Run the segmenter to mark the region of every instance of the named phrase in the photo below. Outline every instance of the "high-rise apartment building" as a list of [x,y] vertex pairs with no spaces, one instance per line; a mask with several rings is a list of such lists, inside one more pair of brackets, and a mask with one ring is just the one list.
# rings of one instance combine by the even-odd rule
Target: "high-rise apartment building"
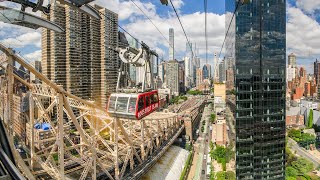
[[320,97],[320,60],[319,62],[317,58],[316,61],[314,63],[314,75],[316,83],[318,93],[318,97]]
[[196,71],[196,87],[199,88],[199,87],[203,81],[203,73],[202,69],[198,68]]
[[179,64],[179,92],[185,92],[185,61],[180,61],[178,62]]
[[180,87],[178,86],[180,85],[179,80],[179,62],[176,60],[171,60],[166,63],[166,76],[165,80],[167,88],[169,88],[171,91],[173,95],[178,96],[179,94]]
[[[286,108],[285,99],[286,86],[285,82],[286,58],[286,1],[282,0],[265,1],[263,0],[251,0],[244,4],[240,1],[236,0],[226,0],[226,22],[227,28],[231,22],[230,29],[226,43],[226,59],[235,59],[235,78],[236,100],[236,173],[237,179],[246,179],[259,180],[266,179],[281,180],[285,179],[285,112]],[[234,19],[232,17],[236,7],[238,7]]]
[[209,64],[205,64],[202,69],[203,73],[203,79],[210,79],[211,77],[211,65]]
[[219,82],[219,60],[217,56],[217,53],[214,53],[214,77],[213,75],[214,82]]
[[42,68],[43,74],[56,83],[63,86],[66,90],[73,94],[85,99],[92,99],[104,106],[109,95],[116,90],[117,77],[118,73],[119,62],[117,53],[110,49],[110,47],[118,47],[118,28],[117,26],[118,18],[117,14],[104,8],[94,5],[94,8],[102,14],[100,19],[93,18],[81,12],[76,8],[61,4],[57,2],[51,7],[52,9],[48,15],[43,14],[44,17],[64,28],[65,32],[60,33],[44,29],[42,31]]
[[174,30],[175,29],[171,28],[169,30],[169,46],[170,44],[169,49],[169,61],[175,60],[174,57]]
[[185,82],[184,86],[187,88],[190,88],[192,84],[192,78],[193,80],[192,73],[193,71],[191,59],[190,57],[184,57],[184,62],[185,68],[184,66],[185,72],[185,79],[184,83]]
[[225,64],[225,60],[223,59],[219,64],[219,82],[225,82],[226,80],[226,71]]
[[294,68],[296,67],[296,58],[295,54],[292,53],[288,55],[288,66]]

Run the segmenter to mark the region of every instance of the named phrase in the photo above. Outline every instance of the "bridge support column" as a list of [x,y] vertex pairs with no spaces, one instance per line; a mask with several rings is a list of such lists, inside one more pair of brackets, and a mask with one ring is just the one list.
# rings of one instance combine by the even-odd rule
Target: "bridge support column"
[[114,157],[115,173],[115,179],[118,180],[119,180],[119,164],[118,160],[119,156],[118,147],[118,124],[119,118],[115,118],[113,119],[114,123],[114,140],[115,144],[114,151]]
[[58,93],[57,97],[58,101],[58,110],[57,114],[58,126],[58,136],[59,140],[58,141],[59,151],[59,155],[60,175],[60,179],[63,180],[65,179],[64,174],[64,129],[63,124],[64,126],[63,111],[63,94],[59,93]]
[[[14,61],[12,55],[8,54],[7,55],[7,72],[8,76],[7,83],[8,83],[7,88],[8,88],[7,95],[7,117],[4,122],[8,128],[9,138],[13,138],[13,117],[14,119],[13,112],[14,114],[13,107],[13,86],[14,80],[13,71]],[[12,49],[9,49],[11,52],[13,54]]]
[[141,120],[140,123],[141,127],[140,125],[141,129],[141,138],[142,142],[141,147],[141,158],[143,162],[145,159],[146,154],[145,153],[145,145],[144,130],[144,120]]
[[30,92],[29,97],[29,114],[30,118],[29,116],[30,121],[29,124],[30,122],[31,135],[31,139],[29,143],[30,147],[30,156],[31,154],[30,162],[30,166],[32,171],[33,171],[34,165],[34,159],[35,161],[34,156],[35,151],[34,144],[35,139],[34,130],[35,132],[34,125],[34,102],[32,94]]

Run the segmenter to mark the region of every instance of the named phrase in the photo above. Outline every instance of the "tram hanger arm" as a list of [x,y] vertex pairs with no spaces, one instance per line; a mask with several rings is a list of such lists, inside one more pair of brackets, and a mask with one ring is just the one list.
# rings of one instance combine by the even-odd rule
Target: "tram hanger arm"
[[67,5],[75,7],[79,9],[80,9],[80,10],[94,18],[99,19],[101,19],[101,17],[98,11],[96,10],[88,4],[86,4],[95,0],[56,0],[63,4],[69,4]]
[[62,32],[65,30],[56,24],[45,19],[22,11],[2,6],[0,6],[0,10],[4,13],[0,14],[0,21],[7,23],[13,24],[30,28],[35,29],[42,27],[58,32]]

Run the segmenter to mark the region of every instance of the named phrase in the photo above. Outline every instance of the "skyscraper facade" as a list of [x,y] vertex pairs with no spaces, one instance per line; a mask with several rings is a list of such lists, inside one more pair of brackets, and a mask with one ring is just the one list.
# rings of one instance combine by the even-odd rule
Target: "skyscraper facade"
[[202,69],[198,68],[196,71],[196,87],[199,89],[200,86],[203,81],[203,73]]
[[169,49],[169,61],[174,60],[174,30],[175,29],[171,28],[169,30],[169,46],[170,44]]
[[316,61],[314,63],[314,75],[317,87],[318,95],[319,98],[320,96],[320,60],[319,62],[317,58]]
[[296,58],[295,54],[292,53],[288,55],[288,66],[294,68],[296,67]]
[[225,64],[225,60],[223,59],[219,64],[219,82],[221,82],[221,83],[226,81],[226,71]]
[[217,56],[217,53],[214,53],[214,74],[213,79],[214,77],[214,82],[218,82],[219,80],[219,60]]
[[173,95],[178,96],[179,94],[180,87],[178,86],[180,85],[179,80],[179,62],[176,60],[171,60],[173,61],[168,61],[166,64],[166,77],[165,79],[166,85],[171,91]]
[[203,75],[203,79],[210,79],[211,77],[211,65],[207,64],[205,64],[202,69]]
[[[226,59],[235,58],[235,64],[236,113],[236,173],[237,179],[250,179],[254,180],[267,179],[277,179],[281,180],[285,179],[285,98],[286,86],[285,82],[286,58],[286,1],[282,0],[265,1],[263,0],[252,0],[244,4],[236,0],[226,0],[226,24],[228,28],[231,21],[230,30],[226,44]],[[238,7],[234,17],[232,17],[236,7]],[[234,45],[234,49],[229,48]]]
[[191,86],[192,81],[190,80],[193,78],[192,75],[192,67],[191,58],[189,57],[184,57],[185,73],[185,79],[184,83],[185,81],[185,86],[186,88],[190,88]]
[[61,4],[57,2],[51,7],[52,11],[47,15],[43,14],[43,17],[57,24],[67,31],[60,33],[44,29],[42,31],[42,68],[43,74],[56,83],[63,86],[66,90],[81,98],[94,100],[104,106],[106,105],[107,99],[110,94],[115,91],[116,87],[119,63],[118,57],[117,53],[109,49],[109,47],[118,47],[118,28],[117,26],[118,18],[117,14],[104,8],[94,5],[94,8],[102,14],[101,19],[95,19],[81,12],[76,8]]

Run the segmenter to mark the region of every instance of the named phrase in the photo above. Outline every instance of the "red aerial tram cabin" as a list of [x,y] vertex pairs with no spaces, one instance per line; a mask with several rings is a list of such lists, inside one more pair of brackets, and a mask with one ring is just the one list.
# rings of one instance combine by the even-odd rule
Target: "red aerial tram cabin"
[[111,94],[110,98],[109,99],[107,111],[108,112],[110,116],[115,117],[131,119],[135,119],[139,120],[146,116],[155,111],[159,108],[159,101],[158,92],[157,90],[153,90],[153,91],[135,94],[125,93],[117,93]]

